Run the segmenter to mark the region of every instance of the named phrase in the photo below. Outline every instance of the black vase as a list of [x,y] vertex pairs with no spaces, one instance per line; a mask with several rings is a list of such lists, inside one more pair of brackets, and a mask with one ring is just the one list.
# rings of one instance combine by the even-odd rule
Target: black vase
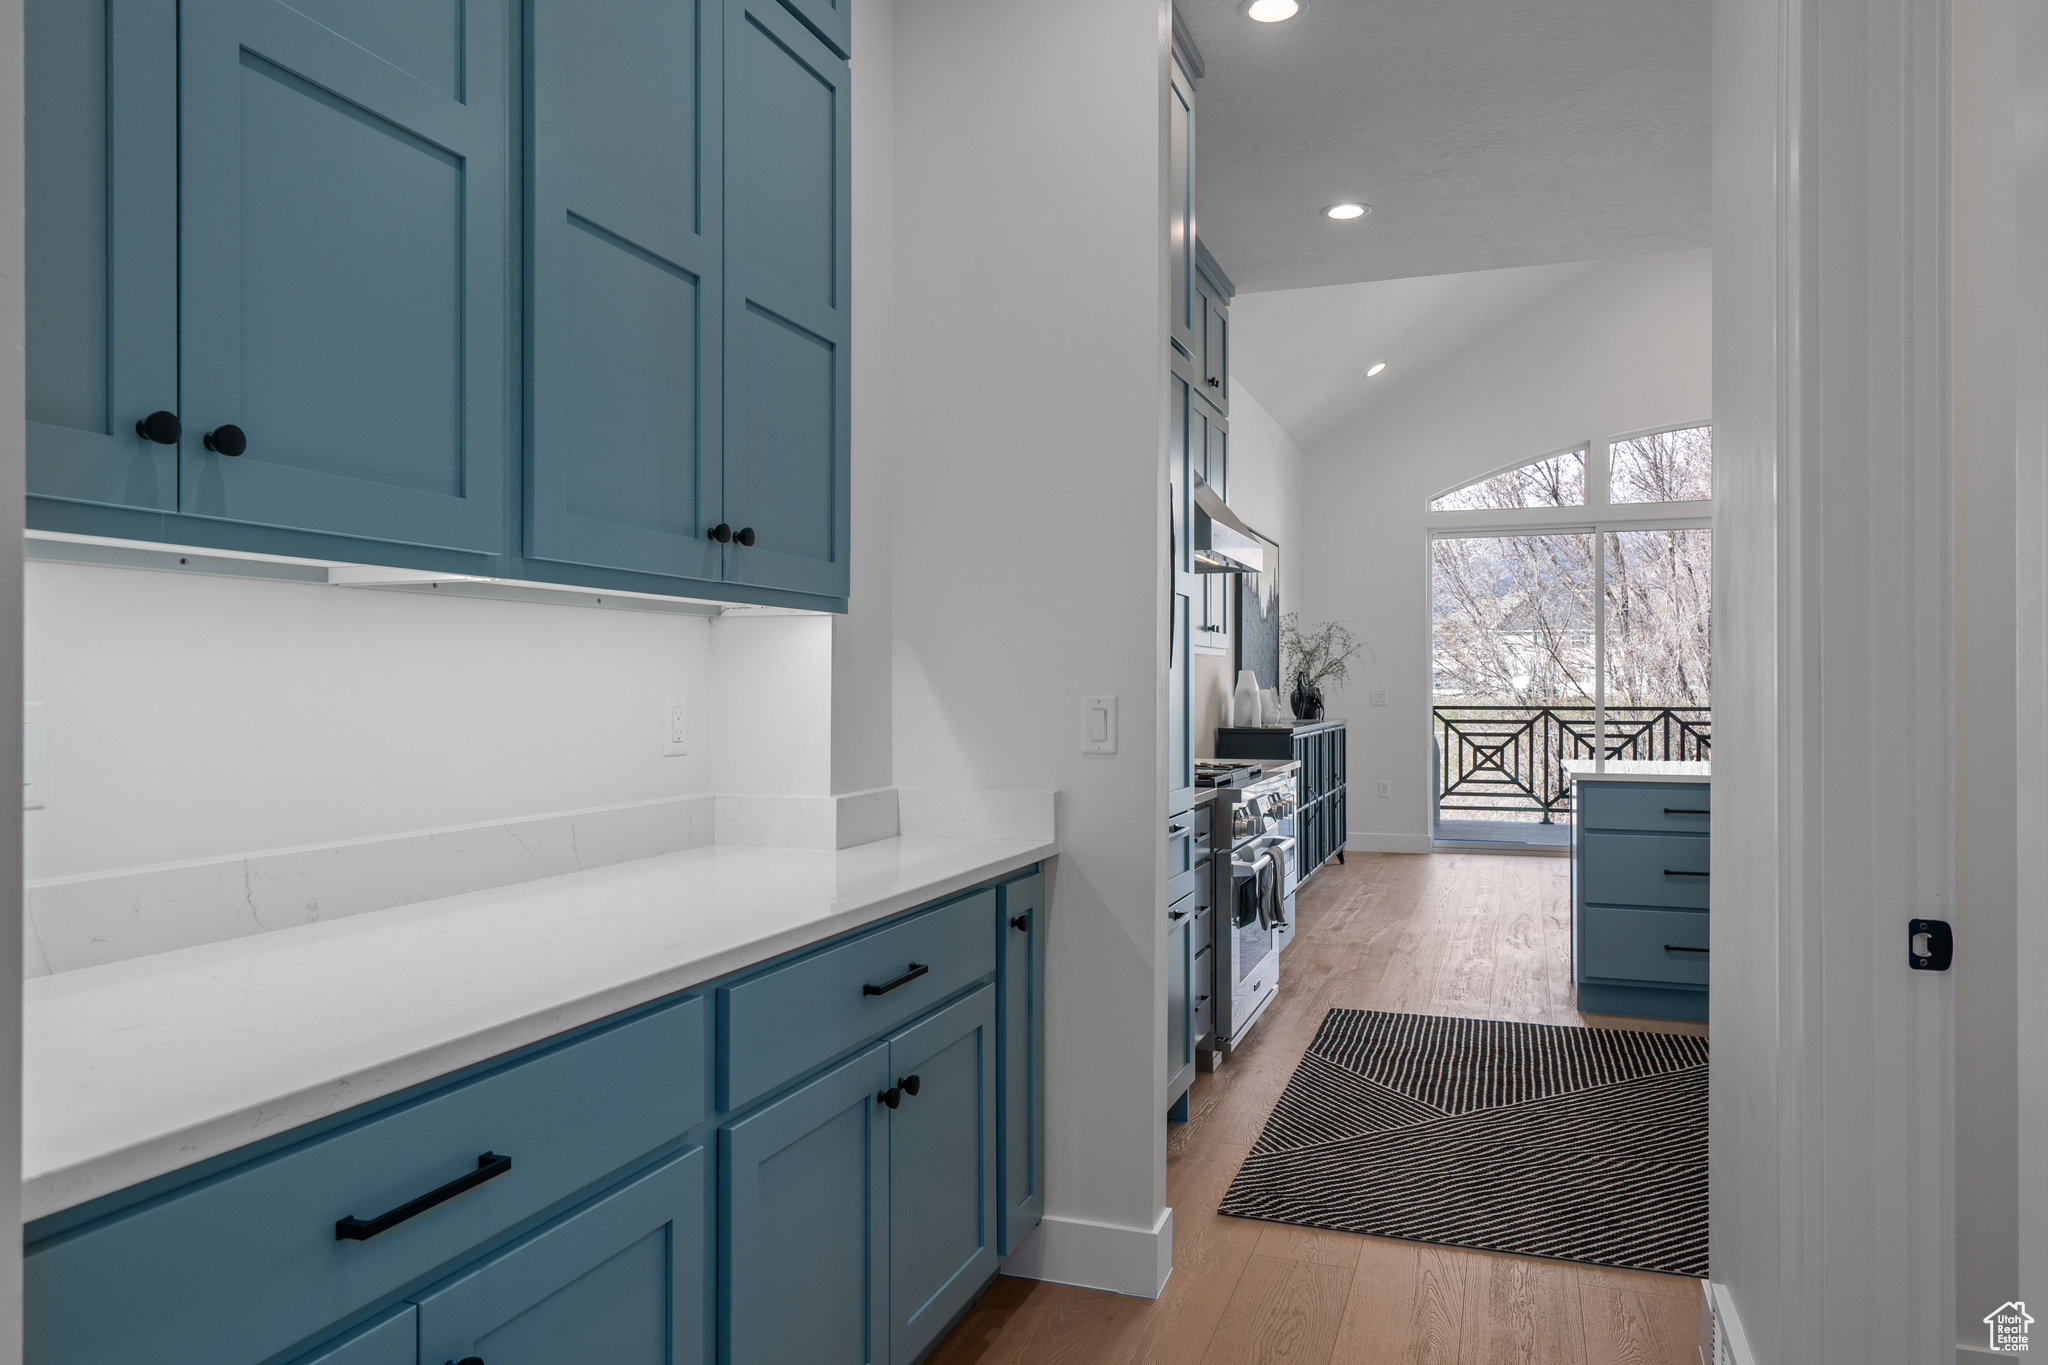
[[1319,689],[1310,686],[1305,676],[1298,674],[1291,698],[1293,713],[1300,720],[1316,720],[1322,717],[1323,700]]

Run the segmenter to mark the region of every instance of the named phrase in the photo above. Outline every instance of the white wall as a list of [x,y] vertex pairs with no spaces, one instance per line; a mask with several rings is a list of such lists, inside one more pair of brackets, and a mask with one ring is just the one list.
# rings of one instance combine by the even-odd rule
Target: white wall
[[1966,0],[1954,8],[1953,164],[1955,553],[1955,791],[1957,981],[1956,1028],[1956,1329],[1959,1342],[1983,1344],[1982,1316],[2021,1293],[2015,1192],[2020,1178],[2015,1078],[2018,1066],[2018,945],[2015,597],[2015,174],[2015,0]]
[[852,179],[852,577],[847,614],[832,621],[830,791],[838,794],[892,785],[893,596],[892,592],[895,278],[895,20],[893,0],[861,0],[853,8]]
[[[1244,386],[1232,379],[1229,422],[1229,503],[1251,526],[1280,545],[1279,581],[1282,613],[1293,611],[1303,560],[1300,538],[1303,454],[1294,441]],[[1219,655],[1195,654],[1191,676],[1196,757],[1214,757],[1216,728],[1225,722],[1235,681],[1235,643],[1238,620],[1238,585],[1231,579],[1226,653]],[[1284,700],[1292,684],[1284,679],[1279,690]]]
[[[1353,663],[1349,685],[1327,697],[1330,713],[1349,723],[1350,837],[1355,847],[1396,851],[1428,850],[1430,759],[1429,571],[1425,513],[1430,496],[1507,466],[1594,439],[1706,419],[1711,412],[1711,257],[1704,251],[1606,261],[1584,266],[1422,374],[1402,376],[1400,384],[1307,452],[1301,501],[1303,560],[1291,606],[1308,622],[1342,620],[1370,647]],[[1388,707],[1366,705],[1375,687],[1389,691]],[[1374,796],[1381,779],[1392,783],[1388,799]]]
[[[718,734],[712,717],[711,626],[700,618],[50,563],[27,566],[26,699],[44,703],[49,727],[49,805],[25,814],[28,877],[43,878],[361,838],[706,791]],[[660,756],[662,697],[675,691],[692,698],[689,756]],[[740,622],[742,628],[823,622]]]
[[[897,270],[894,779],[904,786],[1056,789],[1061,850],[1048,913],[1048,1223],[1016,1266],[1024,1273],[1152,1294],[1162,1280],[1164,1175],[1164,697],[1167,591],[1164,127],[1166,6],[1158,0],[899,0],[897,11]],[[1081,697],[1101,692],[1119,697],[1120,749],[1113,757],[1080,754]]]

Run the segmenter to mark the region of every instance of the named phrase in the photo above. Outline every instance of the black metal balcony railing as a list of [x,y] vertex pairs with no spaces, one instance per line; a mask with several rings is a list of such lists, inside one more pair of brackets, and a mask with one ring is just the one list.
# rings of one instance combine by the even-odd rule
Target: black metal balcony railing
[[[1597,748],[1595,708],[1589,706],[1450,705],[1432,708],[1439,759],[1438,809],[1443,812],[1538,814],[1544,824],[1569,807],[1570,790],[1564,781],[1564,761],[1593,758]],[[1675,761],[1707,760],[1711,745],[1711,706],[1611,706],[1607,708],[1606,747],[1609,759]]]

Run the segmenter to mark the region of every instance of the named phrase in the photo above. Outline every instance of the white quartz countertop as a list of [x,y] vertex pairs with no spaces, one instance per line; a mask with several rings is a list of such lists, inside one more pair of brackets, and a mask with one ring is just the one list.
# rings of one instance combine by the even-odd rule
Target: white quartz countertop
[[1710,779],[1710,762],[1630,760],[1609,759],[1603,771],[1596,771],[1594,760],[1568,760],[1561,766],[1571,782],[1665,782],[1709,784]]
[[934,901],[1051,856],[1057,846],[1033,840],[897,837],[838,851],[712,846],[29,980],[24,983],[24,1218],[46,1216]]

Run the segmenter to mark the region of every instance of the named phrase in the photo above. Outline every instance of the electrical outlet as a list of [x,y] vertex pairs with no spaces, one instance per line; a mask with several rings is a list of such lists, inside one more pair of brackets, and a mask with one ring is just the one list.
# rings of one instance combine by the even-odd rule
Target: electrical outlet
[[23,761],[23,810],[45,808],[48,780],[48,746],[44,703],[24,702]]
[[664,699],[662,756],[687,756],[687,702],[684,694],[668,694]]
[[1377,785],[1377,793],[1380,798],[1388,800],[1391,796],[1391,782],[1388,780],[1380,780]]
[[1370,693],[1370,705],[1376,707],[1384,707],[1388,705],[1388,691],[1384,689],[1372,689]]

